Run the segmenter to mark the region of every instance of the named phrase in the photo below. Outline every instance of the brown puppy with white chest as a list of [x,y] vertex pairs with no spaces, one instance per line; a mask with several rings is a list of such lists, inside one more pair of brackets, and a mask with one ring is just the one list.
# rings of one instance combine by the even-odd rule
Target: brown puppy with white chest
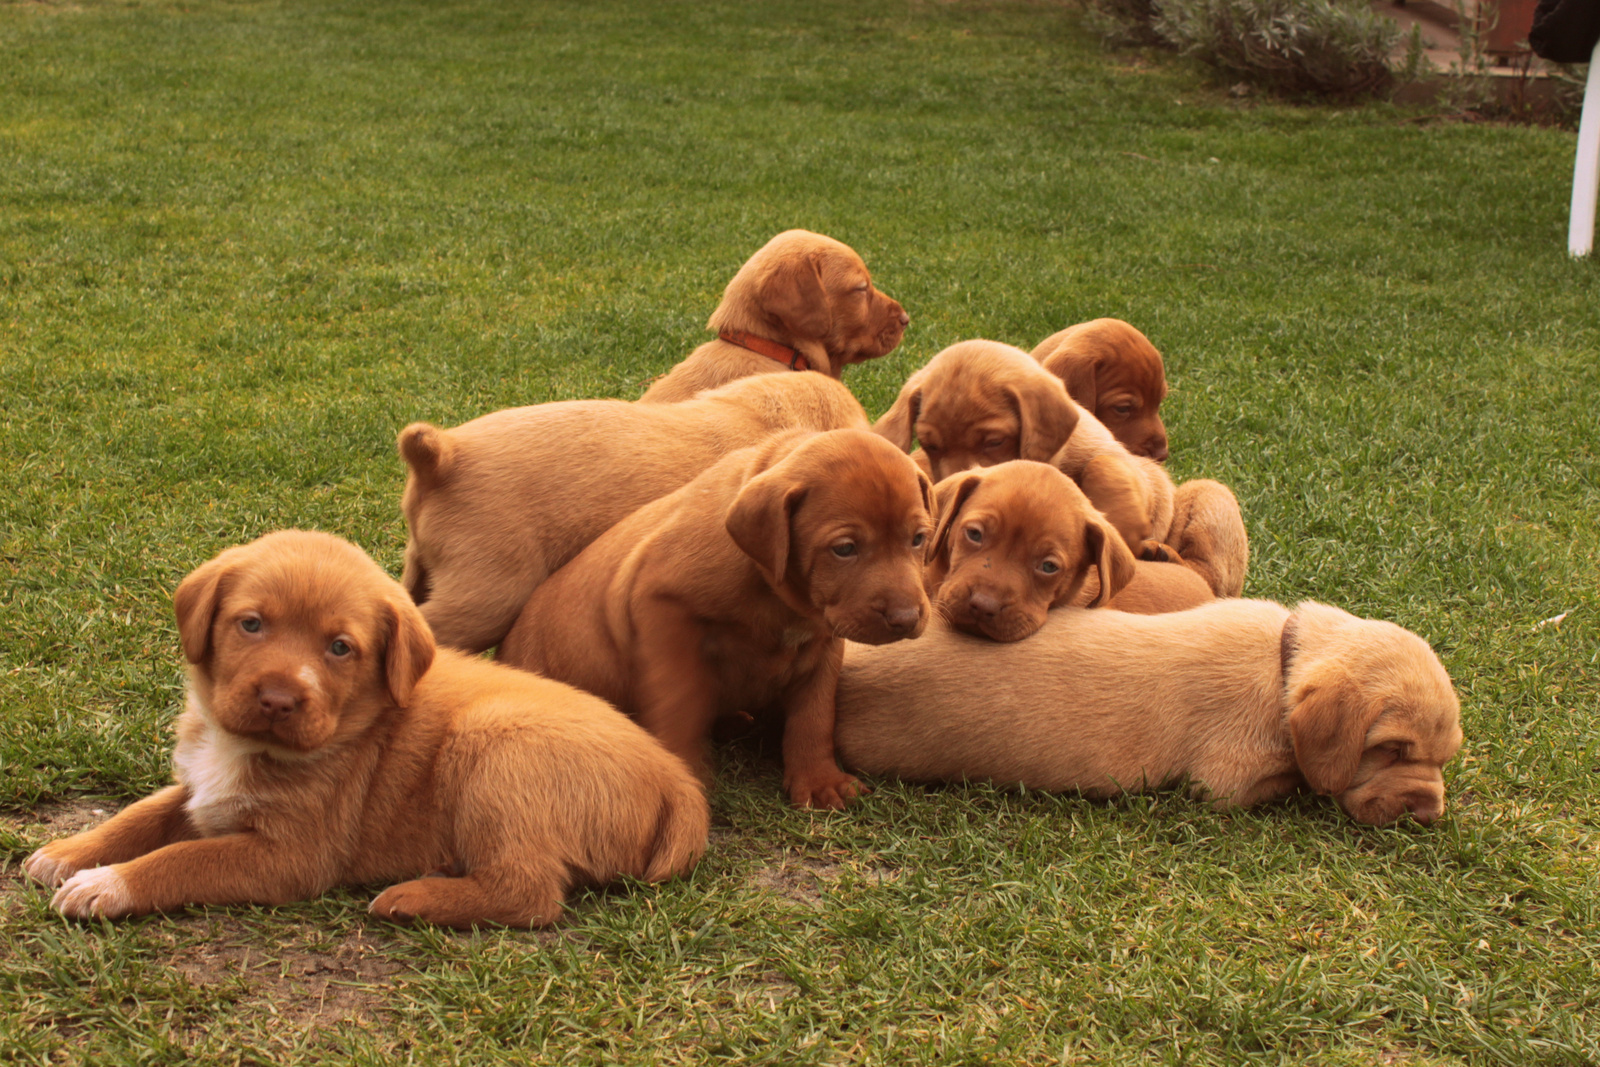
[[1462,744],[1458,702],[1449,677],[1425,641],[1391,623],[1360,619],[1328,606],[1304,601],[1292,611],[1274,602],[1220,600],[1188,611],[1149,616],[1063,607],[1028,641],[998,645],[935,625],[917,642],[883,648],[848,646],[837,699],[837,742],[841,760],[856,771],[920,780],[979,780],[1101,797],[1188,781],[1192,793],[1226,809],[1279,798],[1306,787],[1333,796],[1351,818],[1382,825],[1408,815],[1427,825],[1444,812],[1443,768]]
[[952,475],[934,488],[939,520],[924,578],[939,613],[959,630],[1005,642],[1025,639],[1037,631],[1051,609],[1069,604],[1145,613],[1182,610],[1212,599],[1211,591],[1195,573],[1173,564],[1136,561],[1120,536],[1071,480],[1049,464],[1018,460]]
[[846,387],[821,375],[765,375],[736,382],[679,405],[643,405],[617,400],[565,401],[494,412],[449,430],[415,422],[399,434],[399,450],[409,467],[402,505],[408,528],[403,580],[441,643],[475,653],[499,643],[534,588],[599,535],[644,504],[679,488],[726,454],[788,429],[824,430],[867,425],[865,413]]
[[812,370],[839,380],[846,365],[883,356],[899,345],[910,319],[900,304],[875,288],[860,256],[846,244],[806,230],[789,230],[774,237],[748,260],[733,278],[707,325],[719,335],[651,384],[640,400],[655,403],[677,402],[741,377],[793,370]]
[[1087,411],[1091,412],[1130,453],[1163,463],[1169,456],[1168,438],[1158,410],[1168,391],[1162,356],[1143,333],[1120,319],[1102,318],[1069,327],[1046,338],[1033,351],[1031,356],[1063,381],[1070,396]]
[[1248,559],[1248,538],[1236,500],[1225,486],[1210,480],[1193,480],[1177,490],[1161,464],[1130,453],[1105,426],[1068,396],[1062,382],[1021,349],[991,341],[973,340],[949,346],[909,378],[891,407],[873,427],[905,451],[920,441],[925,457],[923,462],[937,482],[957,471],[1019,458],[1047,460],[1077,482],[1094,506],[1111,521],[1140,559],[1182,563],[1200,575],[1219,597],[1241,593]]
[[797,806],[840,808],[861,791],[859,782],[839,769],[833,755],[833,695],[845,638],[874,644],[920,635],[930,610],[921,579],[931,485],[907,458],[870,431],[843,430],[820,434],[789,433],[729,456],[687,486],[641,509],[602,536],[533,594],[499,651],[500,660],[570,682],[614,702],[704,774],[706,739],[717,717],[782,708],[785,790]]
[[436,648],[427,626],[403,589],[356,547],[331,535],[286,530],[226,551],[185,577],[174,600],[191,682],[173,759],[176,782],[87,832],[50,843],[28,858],[25,871],[56,890],[53,906],[67,916],[113,918],[199,905],[274,904],[311,897],[332,887],[409,879],[386,890],[370,906],[375,915],[462,927],[491,923],[526,927],[555,922],[574,884],[603,884],[624,875],[655,881],[688,871],[705,849],[710,815],[703,791],[684,763],[601,700],[562,684]]

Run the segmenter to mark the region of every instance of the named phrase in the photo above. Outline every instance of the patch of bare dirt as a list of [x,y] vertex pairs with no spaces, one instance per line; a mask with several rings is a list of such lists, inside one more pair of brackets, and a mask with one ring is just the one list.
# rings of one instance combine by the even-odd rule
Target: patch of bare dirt
[[811,909],[822,908],[824,890],[844,878],[880,884],[898,879],[899,870],[859,862],[842,856],[837,860],[795,854],[781,850],[750,876],[750,884],[759,889],[774,893],[786,900]]

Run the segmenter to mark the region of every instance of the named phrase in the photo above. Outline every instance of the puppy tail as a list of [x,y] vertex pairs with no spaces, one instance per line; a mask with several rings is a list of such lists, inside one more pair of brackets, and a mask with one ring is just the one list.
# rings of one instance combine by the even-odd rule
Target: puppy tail
[[661,804],[654,835],[647,852],[644,879],[649,882],[658,882],[689,872],[706,851],[709,831],[709,807],[703,788],[691,776],[680,777],[676,776]]
[[445,431],[426,422],[415,422],[404,428],[399,434],[397,444],[401,456],[418,478],[431,483],[436,483],[444,479],[448,474],[454,458],[454,449]]

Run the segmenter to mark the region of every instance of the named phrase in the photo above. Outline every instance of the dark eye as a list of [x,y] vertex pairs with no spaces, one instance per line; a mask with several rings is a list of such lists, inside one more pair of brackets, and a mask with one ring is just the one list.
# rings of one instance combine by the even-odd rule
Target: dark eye
[[926,537],[925,532],[919,531],[913,536],[911,544],[913,548],[920,548],[924,544]]
[[1040,563],[1038,568],[1041,573],[1049,575],[1057,573],[1060,569],[1059,565],[1052,560],[1046,559]]
[[1124,403],[1115,406],[1111,409],[1113,413],[1121,417],[1128,417],[1132,411],[1132,405]]
[[969,541],[975,544],[982,543],[983,535],[981,528],[974,526],[965,528],[965,534]]
[[982,447],[986,450],[993,450],[1001,448],[1005,443],[1005,438],[992,438],[984,441]]
[[832,546],[832,551],[838,558],[847,558],[855,555],[858,546],[848,541]]
[[346,642],[342,639],[336,639],[329,645],[329,651],[334,657],[342,657],[349,655],[353,648]]
[[244,632],[254,634],[260,632],[262,625],[262,620],[254,616],[247,616],[239,621],[240,627]]
[[938,445],[929,443],[925,441],[922,444],[924,451],[931,455],[934,455],[942,452],[942,447]]

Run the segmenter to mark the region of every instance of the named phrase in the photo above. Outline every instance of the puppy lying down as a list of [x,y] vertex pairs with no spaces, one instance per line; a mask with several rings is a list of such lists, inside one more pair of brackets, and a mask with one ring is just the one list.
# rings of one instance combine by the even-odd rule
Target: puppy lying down
[[1193,793],[1223,808],[1282,798],[1304,786],[1332,796],[1357,821],[1383,825],[1408,814],[1427,825],[1445,810],[1441,769],[1461,745],[1458,704],[1450,679],[1425,641],[1392,623],[1364,620],[1325,605],[1305,601],[1292,610],[1268,601],[1222,600],[1183,612],[1143,617],[1109,610],[1057,609],[1034,637],[1002,645],[933,625],[920,640],[878,647],[848,645],[837,693],[836,746],[843,765],[858,772],[920,780],[980,780],[1101,797],[1188,780]]
[[191,682],[173,759],[175,783],[87,832],[49,843],[23,864],[30,877],[57,889],[51,905],[66,916],[115,918],[200,904],[279,903],[310,897],[337,885],[394,882],[370,906],[375,915],[462,927],[490,923],[526,927],[557,920],[566,892],[576,884],[602,884],[624,875],[655,881],[686,872],[706,848],[709,818],[704,792],[685,764],[605,702],[562,684],[440,649],[405,591],[354,545],[326,534],[284,530],[222,553],[182,581],[174,599]]

